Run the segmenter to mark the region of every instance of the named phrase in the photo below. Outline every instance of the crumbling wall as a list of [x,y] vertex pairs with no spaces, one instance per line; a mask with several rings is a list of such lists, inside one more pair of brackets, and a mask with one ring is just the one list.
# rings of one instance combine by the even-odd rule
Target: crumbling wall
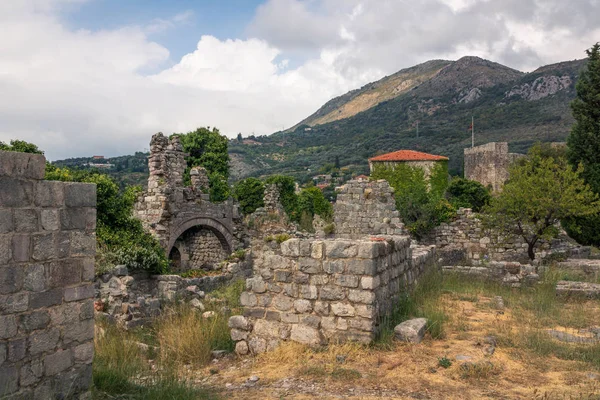
[[397,210],[396,210],[393,190],[385,180],[367,182],[363,181],[352,180],[339,188],[336,202],[334,206],[334,212],[335,232],[338,237],[357,238],[366,235],[406,235]]
[[389,314],[403,292],[414,285],[419,277],[434,261],[433,248],[419,249],[413,258],[410,238],[403,236],[376,237],[357,240],[329,239],[290,239],[280,244],[260,242],[253,243],[254,273],[252,278],[247,280],[247,289],[240,298],[245,310],[243,316],[233,316],[229,321],[232,339],[237,342],[236,350],[239,354],[258,353],[273,349],[284,339],[312,345],[323,344],[332,341],[354,341],[369,343],[379,331],[381,317]]
[[[436,245],[438,253],[442,258],[448,258],[442,260],[442,264],[450,264],[471,263],[478,264],[490,261],[516,261],[524,263],[529,262],[527,251],[527,243],[519,236],[503,236],[484,230],[477,213],[473,213],[471,209],[460,208],[457,212],[457,217],[451,222],[442,224],[434,229],[430,235],[422,242]],[[541,240],[536,247],[536,259],[541,260],[561,256],[567,257],[582,250],[581,246],[574,244],[565,237],[547,241]]]
[[93,286],[94,270],[96,209],[96,186],[91,184],[44,181],[45,158],[40,155],[0,151],[0,398],[30,398],[43,399],[88,397],[92,376],[92,362],[94,351]]

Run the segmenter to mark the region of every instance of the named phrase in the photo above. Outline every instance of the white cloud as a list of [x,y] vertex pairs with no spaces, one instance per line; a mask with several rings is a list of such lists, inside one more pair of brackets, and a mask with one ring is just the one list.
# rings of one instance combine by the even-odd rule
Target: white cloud
[[[600,31],[594,19],[600,12],[600,4],[594,0],[575,0],[569,3],[568,13],[562,0],[507,0],[502,2],[477,0],[425,0],[421,1],[375,0],[269,0],[259,8],[247,31],[250,38],[221,40],[209,35],[199,38],[198,47],[172,66],[168,49],[152,41],[151,34],[190,22],[190,12],[151,21],[144,26],[132,26],[103,31],[69,30],[60,22],[61,11],[87,0],[0,0],[0,92],[0,140],[19,138],[37,143],[52,159],[101,153],[106,155],[127,154],[146,147],[152,133],[161,130],[166,133],[190,130],[204,125],[216,126],[231,136],[241,133],[268,134],[298,122],[332,97],[398,70],[432,58],[457,58],[464,55],[478,55],[519,68],[533,69],[541,64],[584,57],[583,50],[600,38]],[[147,76],[149,70],[161,72]]]

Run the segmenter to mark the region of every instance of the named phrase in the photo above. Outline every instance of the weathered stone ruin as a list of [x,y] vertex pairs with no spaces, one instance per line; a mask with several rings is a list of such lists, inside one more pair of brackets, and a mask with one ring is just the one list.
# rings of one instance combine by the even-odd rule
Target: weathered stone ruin
[[41,155],[0,151],[0,398],[23,399],[88,398],[92,377],[92,361],[94,353],[94,324],[93,295],[96,210],[96,186],[91,184],[44,181],[45,158]]
[[149,168],[150,173],[147,192],[142,195],[135,206],[135,214],[143,223],[146,229],[158,239],[178,270],[183,271],[191,269],[212,269],[229,254],[235,250],[242,247],[247,240],[238,210],[231,199],[221,203],[210,202],[208,191],[209,183],[205,168],[200,167],[192,168],[190,172],[191,187],[185,187],[183,179],[186,167],[185,155],[178,135],[168,139],[161,132],[153,136],[150,145]]
[[281,243],[255,240],[252,245],[254,276],[247,280],[247,289],[240,297],[246,313],[230,318],[231,336],[237,342],[236,350],[239,354],[260,353],[277,347],[282,341],[289,340],[314,345],[343,341],[371,342],[380,329],[381,318],[389,314],[401,295],[415,284],[421,274],[434,265],[435,253],[433,247],[415,247],[408,236],[398,234],[403,232],[396,212],[391,189],[386,181],[372,182],[350,181],[340,192],[334,211],[337,228],[345,238],[318,239],[314,238],[290,239]]
[[522,154],[512,153],[508,153],[508,143],[504,142],[492,142],[487,144],[464,149],[464,175],[465,179],[473,180],[478,182],[487,187],[491,187],[493,192],[499,192],[508,178],[509,167],[512,162],[524,156]]

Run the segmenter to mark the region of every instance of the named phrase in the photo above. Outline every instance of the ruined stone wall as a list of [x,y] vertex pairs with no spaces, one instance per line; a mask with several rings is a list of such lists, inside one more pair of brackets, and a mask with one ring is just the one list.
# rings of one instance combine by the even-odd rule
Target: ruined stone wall
[[43,399],[88,397],[92,376],[92,362],[94,351],[93,286],[94,270],[96,209],[96,186],[91,184],[44,181],[45,158],[41,155],[0,151],[0,398],[28,398]]
[[336,202],[334,206],[334,219],[336,236],[341,237],[352,238],[367,235],[402,235],[406,234],[395,206],[395,200],[393,194],[393,190],[385,180],[373,181],[369,182],[352,180],[339,188]]
[[275,348],[281,341],[290,340],[313,345],[323,344],[332,341],[355,341],[369,343],[378,332],[381,317],[389,314],[403,292],[412,286],[427,267],[433,265],[434,255],[432,248],[422,249],[413,257],[410,238],[402,235],[356,240],[330,239],[325,240],[307,239],[291,239],[279,244],[272,242],[253,243],[254,273],[241,297],[242,304],[245,308],[244,316],[233,316],[229,321],[232,339],[237,342],[236,350],[239,354],[260,353]]
[[208,179],[205,168],[195,167],[190,171],[191,187],[183,187],[183,177],[186,166],[185,156],[179,137],[175,136],[169,139],[161,133],[157,133],[152,138],[150,145],[148,190],[137,201],[134,208],[134,215],[141,220],[146,230],[152,233],[159,241],[165,250],[169,252],[177,239],[188,229],[204,225],[215,229],[226,244],[222,251],[228,253],[247,244],[247,236],[237,207],[231,198],[221,203],[212,203],[207,193]]
[[508,169],[512,158],[508,152],[508,143],[504,142],[493,142],[483,145],[464,149],[464,177],[467,179],[477,181],[486,186],[491,186],[494,192],[500,192],[504,183],[508,178]]
[[[460,208],[457,213],[455,220],[449,223],[444,223],[437,227],[433,231],[423,242],[424,243],[436,245],[440,255],[448,259],[442,260],[444,264],[472,263],[477,264],[489,261],[516,261],[524,263],[528,262],[527,245],[520,236],[503,236],[484,230],[477,214],[470,209]],[[560,255],[569,256],[580,251],[581,246],[574,244],[564,237],[548,241],[541,241],[536,247],[536,260]]]
[[212,269],[221,261],[225,259],[228,255],[224,249],[224,246],[214,232],[208,229],[191,229],[184,234],[176,245],[180,250],[185,249],[185,263],[182,262],[182,266],[181,270],[200,269],[204,268]]

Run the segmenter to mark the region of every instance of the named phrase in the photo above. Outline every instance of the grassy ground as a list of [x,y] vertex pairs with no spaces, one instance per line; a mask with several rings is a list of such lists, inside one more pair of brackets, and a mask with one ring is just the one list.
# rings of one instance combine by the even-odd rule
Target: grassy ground
[[215,316],[207,319],[202,317],[202,313],[187,306],[175,303],[165,310],[152,326],[128,332],[119,329],[103,321],[98,321],[95,341],[94,380],[94,399],[111,399],[116,397],[122,399],[214,399],[218,397],[214,392],[201,387],[191,372],[206,365],[211,360],[211,351],[218,350],[233,351],[233,343],[230,338],[227,320],[230,314],[239,312],[239,296],[245,284],[242,280],[211,294],[213,302],[204,301],[208,311],[215,311]]
[[[552,329],[585,336],[580,330],[600,325],[600,301],[556,298],[554,284],[564,276],[563,271],[549,270],[540,285],[515,289],[458,276],[433,274],[423,278],[411,296],[402,300],[393,315],[382,322],[383,329],[377,341],[368,347],[355,344],[335,345],[315,349],[289,342],[275,351],[252,358],[240,359],[232,355],[217,362],[208,362],[211,349],[231,349],[225,315],[208,323],[189,310],[178,308],[167,314],[150,330],[127,334],[106,330],[105,343],[99,343],[94,376],[97,391],[113,396],[125,392],[131,398],[152,398],[195,399],[214,398],[217,391],[224,399],[339,398],[371,399],[386,398],[409,399],[600,399],[600,343],[584,344],[563,343],[552,338],[547,331]],[[427,338],[420,344],[406,344],[393,341],[393,326],[411,317],[427,317],[429,321]],[[238,285],[218,294],[222,302],[212,308],[218,311],[224,303],[235,308],[242,287]],[[142,341],[159,349],[143,351],[135,346],[125,346],[131,340]],[[495,296],[502,296],[505,309],[496,308]],[[251,375],[261,377],[257,383],[247,384]],[[197,389],[211,387],[213,392]],[[496,343],[490,352],[490,342]]]

